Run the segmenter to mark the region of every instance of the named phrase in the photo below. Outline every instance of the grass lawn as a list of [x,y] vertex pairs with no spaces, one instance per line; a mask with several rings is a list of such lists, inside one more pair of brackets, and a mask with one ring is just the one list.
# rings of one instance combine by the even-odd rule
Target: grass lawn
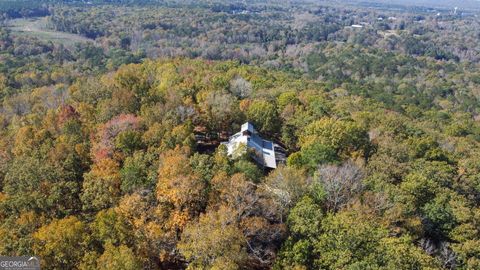
[[58,44],[62,44],[69,47],[74,45],[75,43],[90,42],[94,42],[94,40],[78,35],[64,32],[60,32],[48,29],[47,29],[46,25],[47,21],[47,17],[43,17],[39,18],[27,18],[17,19],[11,20],[8,24],[9,29],[15,34],[32,36],[44,41],[51,41]]

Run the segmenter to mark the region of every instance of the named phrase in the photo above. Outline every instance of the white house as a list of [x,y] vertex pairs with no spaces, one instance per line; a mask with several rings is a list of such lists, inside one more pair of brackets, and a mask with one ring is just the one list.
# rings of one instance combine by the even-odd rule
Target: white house
[[[260,164],[266,167],[271,168],[277,168],[277,163],[276,154],[275,150],[276,146],[272,141],[265,140],[261,138],[251,123],[247,122],[241,126],[241,131],[237,133],[230,137],[229,141],[224,143],[227,147],[228,151],[228,155],[232,156],[239,151],[245,151],[248,149],[253,150],[254,153],[253,158]],[[246,149],[241,149],[242,145]]]

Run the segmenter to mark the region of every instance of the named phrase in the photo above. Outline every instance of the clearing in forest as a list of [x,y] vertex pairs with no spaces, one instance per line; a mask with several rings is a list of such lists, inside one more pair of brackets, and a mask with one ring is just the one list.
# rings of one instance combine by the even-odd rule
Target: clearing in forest
[[9,29],[16,34],[22,35],[26,35],[35,37],[43,41],[50,41],[58,44],[62,44],[66,46],[72,46],[76,43],[93,42],[95,40],[84,37],[80,35],[52,30],[47,28],[47,17],[40,17],[36,18],[27,18],[15,19],[11,20],[8,24]]

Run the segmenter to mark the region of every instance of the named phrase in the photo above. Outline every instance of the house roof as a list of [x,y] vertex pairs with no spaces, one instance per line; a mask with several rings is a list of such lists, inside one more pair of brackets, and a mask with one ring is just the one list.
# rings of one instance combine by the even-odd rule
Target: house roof
[[[230,155],[234,154],[239,145],[242,144],[246,145],[248,149],[253,149],[255,154],[253,157],[257,162],[266,167],[273,168],[277,167],[274,148],[274,143],[271,141],[263,139],[254,128],[253,124],[246,122],[241,126],[241,131],[231,136],[229,140],[226,144],[228,149],[228,154]],[[248,130],[248,133],[244,132]]]

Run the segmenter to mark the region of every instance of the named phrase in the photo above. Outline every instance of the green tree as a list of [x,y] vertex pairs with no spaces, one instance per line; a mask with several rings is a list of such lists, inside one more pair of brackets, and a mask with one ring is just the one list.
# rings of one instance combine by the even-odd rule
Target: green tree
[[132,233],[132,229],[129,224],[125,217],[124,217],[114,209],[111,208],[98,212],[94,220],[91,224],[91,230],[95,240],[104,243],[109,243],[114,245],[127,244],[132,242],[133,238]]
[[70,213],[77,211],[78,201],[79,184],[74,177],[71,172],[64,170],[58,166],[54,166],[48,161],[39,159],[33,156],[22,156],[15,159],[9,168],[5,177],[4,191],[8,198],[2,203],[6,211],[18,213],[27,210],[32,210],[38,212],[42,212],[47,215],[57,217],[62,217]]
[[83,209],[87,211],[90,210],[96,210],[96,211],[113,206],[119,198],[121,181],[118,164],[114,160],[108,159],[103,159],[94,165],[91,171],[85,174],[84,179],[81,197],[83,204]]
[[306,147],[315,144],[320,144],[333,149],[341,158],[350,157],[368,157],[371,151],[371,147],[367,131],[354,122],[340,120],[336,120],[331,118],[323,118],[312,123],[306,127],[300,139],[301,146]]
[[314,268],[314,262],[318,257],[318,255],[314,253],[313,245],[316,237],[321,233],[321,223],[324,216],[323,212],[320,206],[316,204],[314,200],[308,196],[304,196],[295,206],[290,212],[287,221],[288,227],[291,232],[290,236],[284,243],[277,259],[274,269],[286,269],[291,268],[306,269],[310,269]]
[[263,132],[269,134],[274,134],[278,132],[280,126],[280,122],[275,105],[271,102],[264,100],[257,100],[252,102],[248,108],[246,115],[248,120],[253,122],[254,125],[258,128],[260,132]]
[[39,229],[45,222],[45,219],[31,211],[19,214],[21,215],[10,216],[2,221],[0,228],[0,238],[5,240],[0,242],[0,253],[9,256],[21,256],[25,254],[33,254],[33,241],[34,243],[33,233]]
[[154,157],[148,153],[141,151],[136,151],[133,155],[126,158],[124,162],[123,166],[120,171],[121,181],[121,189],[123,193],[128,193],[143,189],[150,189],[155,187],[157,175],[156,174],[156,168],[153,167],[151,159]]
[[246,177],[249,180],[255,183],[258,183],[262,177],[262,172],[256,164],[246,159],[240,159],[233,164],[233,171],[236,173],[243,173]]
[[322,233],[317,239],[314,246],[315,253],[319,254],[319,258],[315,261],[316,266],[322,268],[332,268],[371,269],[382,268],[391,269],[438,269],[438,265],[436,261],[422,250],[414,246],[412,242],[408,237],[398,238],[390,238],[388,235],[388,230],[366,216],[360,217],[353,213],[349,212],[344,212],[334,216],[332,215],[323,220],[322,225]]
[[288,160],[288,164],[292,166],[305,168],[311,173],[318,169],[318,167],[324,164],[334,163],[339,161],[339,158],[335,150],[331,147],[316,143],[315,143],[302,147],[301,151],[292,156]]
[[142,149],[144,145],[142,139],[142,135],[140,132],[131,130],[127,130],[117,135],[115,139],[115,147],[120,150],[127,155],[130,155],[137,150]]

